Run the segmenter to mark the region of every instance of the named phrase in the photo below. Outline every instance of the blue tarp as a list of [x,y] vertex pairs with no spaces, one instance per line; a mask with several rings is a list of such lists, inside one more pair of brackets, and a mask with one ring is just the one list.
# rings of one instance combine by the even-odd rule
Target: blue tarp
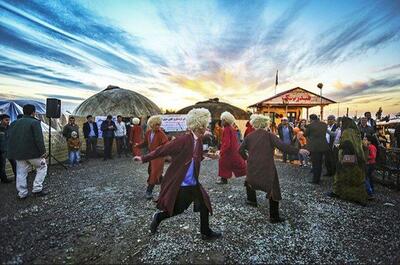
[[10,116],[11,121],[13,121],[17,119],[17,115],[22,114],[23,112],[23,106],[27,104],[31,104],[35,106],[37,115],[38,114],[45,114],[46,112],[46,105],[40,102],[32,100],[0,100],[0,114],[6,114]]

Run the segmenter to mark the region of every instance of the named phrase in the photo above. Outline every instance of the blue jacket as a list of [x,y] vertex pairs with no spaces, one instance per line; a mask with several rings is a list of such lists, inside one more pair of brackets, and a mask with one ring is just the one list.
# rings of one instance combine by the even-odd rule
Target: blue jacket
[[[111,120],[110,123],[108,120],[104,120],[101,125],[102,135],[103,138],[114,138],[114,133],[116,129],[116,125],[115,125],[114,121]],[[113,126],[113,128],[108,128],[109,126]]]

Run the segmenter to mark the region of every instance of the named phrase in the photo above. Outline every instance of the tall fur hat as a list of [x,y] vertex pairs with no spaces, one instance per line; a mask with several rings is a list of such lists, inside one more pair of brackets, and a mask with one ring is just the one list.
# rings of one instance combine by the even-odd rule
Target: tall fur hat
[[147,123],[148,127],[152,128],[153,129],[156,124],[160,124],[160,126],[162,122],[161,115],[155,115],[153,116],[152,116],[148,119]]
[[230,112],[226,111],[222,113],[220,119],[223,120],[229,124],[232,125],[235,123],[235,118]]
[[132,123],[135,125],[138,125],[140,123],[140,119],[135,117],[135,118],[132,119]]
[[188,128],[193,131],[194,130],[203,128],[206,129],[211,120],[211,115],[208,109],[202,108],[196,108],[189,111],[186,117],[186,121],[187,125]]
[[270,122],[270,118],[267,116],[262,115],[258,114],[254,114],[251,116],[251,120],[250,122],[252,126],[256,129],[263,129],[267,127],[269,127]]

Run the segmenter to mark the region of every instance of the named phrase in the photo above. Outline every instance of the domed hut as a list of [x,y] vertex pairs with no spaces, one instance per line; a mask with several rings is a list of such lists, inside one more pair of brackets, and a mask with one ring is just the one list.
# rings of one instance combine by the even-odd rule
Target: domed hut
[[161,111],[156,104],[147,98],[133,91],[110,85],[104,90],[90,97],[83,102],[75,109],[73,114],[77,116],[82,116],[86,117],[88,115],[99,116],[114,115],[112,116],[121,115],[124,117],[144,117],[159,114],[161,114]]
[[220,102],[218,98],[214,98],[206,101],[197,102],[196,104],[189,106],[177,111],[177,114],[185,114],[194,108],[205,108],[209,110],[211,114],[212,121],[211,125],[211,129],[213,130],[216,122],[220,120],[220,115],[221,117],[222,112],[227,111],[231,113],[235,117],[236,121],[236,125],[238,126],[242,133],[244,133],[246,123],[249,119],[250,113],[247,112],[239,108],[224,102]]

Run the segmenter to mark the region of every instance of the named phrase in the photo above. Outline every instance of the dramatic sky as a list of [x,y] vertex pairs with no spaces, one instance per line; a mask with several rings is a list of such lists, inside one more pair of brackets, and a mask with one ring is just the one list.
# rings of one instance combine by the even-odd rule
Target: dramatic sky
[[[376,111],[381,105],[385,113],[400,112],[400,0],[381,1],[355,0],[332,1],[324,0],[319,1],[196,0],[190,1],[182,0],[154,1],[148,0],[110,1],[106,0],[86,1],[38,1],[0,0],[0,97],[43,99],[47,97],[57,97],[63,100],[65,109],[72,111],[77,104],[111,84],[136,91],[148,97],[164,109],[176,109],[213,97],[218,97],[222,100],[244,108],[274,94],[275,72],[279,68],[279,81],[278,92],[299,86],[318,93],[317,83],[323,82],[323,95],[341,102],[339,106],[342,115],[348,106],[351,112]],[[333,105],[327,110],[336,114],[338,106]]]

